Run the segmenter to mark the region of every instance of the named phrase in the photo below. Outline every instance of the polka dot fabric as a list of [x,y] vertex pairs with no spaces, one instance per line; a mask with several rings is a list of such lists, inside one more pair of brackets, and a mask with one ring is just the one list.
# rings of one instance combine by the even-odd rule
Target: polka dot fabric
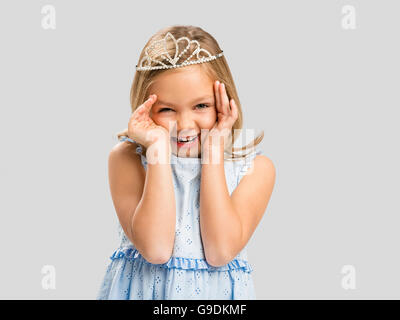
[[[181,299],[185,300],[194,299],[221,300],[256,299],[256,295],[253,280],[251,274],[253,270],[247,259],[247,244],[233,260],[221,267],[214,267],[208,264],[205,257],[201,239],[199,219],[200,219],[199,200],[200,192],[201,158],[184,158],[171,154],[171,160],[176,206],[176,227],[174,247],[173,253],[169,261],[163,264],[152,264],[144,259],[126,236],[121,226],[118,224],[120,245],[112,254],[99,290],[97,296],[97,300],[168,300]],[[225,175],[230,195],[251,166],[252,161],[255,156],[262,153],[257,146],[255,151],[244,159],[236,161],[224,160]],[[147,161],[145,156],[141,155],[142,165],[147,171]],[[140,145],[135,152],[141,153]],[[122,141],[129,139],[122,137]]]

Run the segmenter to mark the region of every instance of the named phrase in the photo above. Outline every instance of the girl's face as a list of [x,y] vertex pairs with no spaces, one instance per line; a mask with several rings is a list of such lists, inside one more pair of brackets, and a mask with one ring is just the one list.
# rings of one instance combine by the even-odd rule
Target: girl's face
[[[215,105],[215,96],[213,86],[213,82],[203,70],[198,66],[192,65],[166,71],[158,76],[153,84],[149,87],[149,94],[157,94],[157,100],[152,107],[150,111],[150,116],[156,124],[165,128],[170,132],[171,144],[171,152],[181,157],[200,157],[201,151],[201,140],[200,138],[201,130],[211,130],[217,120],[217,111]],[[198,136],[193,142],[180,143],[175,140],[176,137],[193,137]]]

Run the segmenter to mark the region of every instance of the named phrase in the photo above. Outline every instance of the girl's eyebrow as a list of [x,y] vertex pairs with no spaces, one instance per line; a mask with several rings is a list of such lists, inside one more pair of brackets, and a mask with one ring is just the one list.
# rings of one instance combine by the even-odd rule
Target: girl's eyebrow
[[[208,95],[207,95],[197,98],[191,102],[191,104],[195,104],[199,102],[203,101],[207,99],[214,99],[214,96]],[[172,103],[165,102],[159,99],[157,99],[156,103],[170,106],[174,106],[173,105]]]

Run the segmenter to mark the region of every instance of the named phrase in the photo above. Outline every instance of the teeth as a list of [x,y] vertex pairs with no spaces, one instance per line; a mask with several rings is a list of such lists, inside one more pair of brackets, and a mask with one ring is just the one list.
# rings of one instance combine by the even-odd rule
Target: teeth
[[178,141],[182,142],[186,142],[194,140],[197,136],[195,136],[193,137],[188,139],[184,138],[179,138]]

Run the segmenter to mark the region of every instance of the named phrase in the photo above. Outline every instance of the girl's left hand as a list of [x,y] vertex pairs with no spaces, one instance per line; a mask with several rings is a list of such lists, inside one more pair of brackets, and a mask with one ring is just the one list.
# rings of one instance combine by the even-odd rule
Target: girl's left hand
[[[217,80],[214,84],[214,88],[216,99],[217,117],[217,121],[213,127],[204,138],[201,144],[203,150],[207,147],[217,147],[222,145],[223,142],[224,148],[229,140],[228,139],[231,135],[232,128],[238,117],[238,109],[234,99],[229,100],[226,92],[225,85]],[[223,141],[220,140],[223,138]]]

